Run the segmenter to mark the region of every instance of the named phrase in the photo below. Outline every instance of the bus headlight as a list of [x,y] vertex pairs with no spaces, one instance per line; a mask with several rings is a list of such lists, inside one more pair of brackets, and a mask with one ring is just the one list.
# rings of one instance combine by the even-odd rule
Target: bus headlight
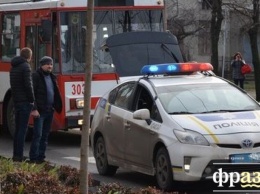
[[84,99],[76,99],[76,106],[79,110],[80,109],[84,107]]
[[84,99],[82,98],[75,98],[77,99],[73,98],[75,99],[70,99],[70,110],[82,109],[84,106]]

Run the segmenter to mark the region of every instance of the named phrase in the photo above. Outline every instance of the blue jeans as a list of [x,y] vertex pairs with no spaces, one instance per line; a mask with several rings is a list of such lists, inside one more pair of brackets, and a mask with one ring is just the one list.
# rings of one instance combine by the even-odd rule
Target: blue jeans
[[45,153],[48,142],[48,138],[51,128],[53,117],[53,111],[49,111],[51,112],[44,112],[40,113],[40,117],[38,118],[34,118],[33,138],[32,141],[29,154],[31,162],[32,161],[43,161],[45,158]]
[[31,111],[33,107],[33,105],[28,102],[23,102],[21,103],[17,103],[14,105],[15,111],[15,130],[13,146],[13,159],[22,161],[23,160],[24,144],[27,130],[28,126],[29,119]]

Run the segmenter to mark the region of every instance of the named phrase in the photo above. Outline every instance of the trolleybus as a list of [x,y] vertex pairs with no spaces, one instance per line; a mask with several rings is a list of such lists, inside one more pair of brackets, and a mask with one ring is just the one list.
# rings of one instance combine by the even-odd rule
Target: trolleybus
[[[58,84],[62,95],[63,105],[63,111],[59,114],[55,113],[52,130],[66,130],[72,128],[79,128],[83,113],[84,100],[83,102],[85,63],[86,59],[85,54],[86,20],[87,0],[0,0],[0,17],[1,21],[0,26],[1,39],[0,56],[0,123],[4,129],[8,129],[12,136],[14,133],[14,111],[11,94],[9,80],[10,63],[12,58],[20,53],[21,48],[26,47],[30,47],[33,52],[33,57],[31,62],[32,72],[39,67],[39,59],[45,55],[50,56],[54,59],[54,72],[57,76]],[[118,83],[118,76],[115,72],[109,53],[103,52],[102,47],[108,37],[114,34],[133,31],[164,31],[164,4],[163,0],[94,0],[94,7],[93,46],[93,66],[91,98],[91,113],[92,115],[97,101],[105,92],[113,86]]]

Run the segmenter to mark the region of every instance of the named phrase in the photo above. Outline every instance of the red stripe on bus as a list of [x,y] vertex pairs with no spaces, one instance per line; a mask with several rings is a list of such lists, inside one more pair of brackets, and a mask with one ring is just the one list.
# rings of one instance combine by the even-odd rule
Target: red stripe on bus
[[[81,75],[77,74],[79,75],[57,75],[57,78],[59,83],[63,83],[72,81],[76,82],[74,81],[84,81],[85,74],[79,74]],[[92,74],[92,81],[97,81],[101,80],[99,81],[108,80],[119,80],[119,78],[117,74],[115,73],[103,73],[101,74]]]
[[0,63],[0,71],[3,72],[9,72],[11,67],[12,66],[8,63]]
[[95,109],[97,103],[100,97],[91,97],[91,109]]
[[101,74],[92,74],[92,79],[93,81],[106,80],[118,80],[118,75],[114,73],[105,73]]

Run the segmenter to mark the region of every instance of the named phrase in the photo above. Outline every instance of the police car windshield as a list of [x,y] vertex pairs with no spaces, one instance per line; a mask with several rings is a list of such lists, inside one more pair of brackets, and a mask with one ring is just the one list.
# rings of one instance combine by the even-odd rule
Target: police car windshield
[[160,100],[163,106],[167,113],[172,114],[195,114],[199,113],[222,112],[234,112],[245,111],[260,110],[258,103],[251,99],[251,98],[241,91],[227,83],[210,84],[195,84],[183,85],[161,86],[156,88],[157,93]]

